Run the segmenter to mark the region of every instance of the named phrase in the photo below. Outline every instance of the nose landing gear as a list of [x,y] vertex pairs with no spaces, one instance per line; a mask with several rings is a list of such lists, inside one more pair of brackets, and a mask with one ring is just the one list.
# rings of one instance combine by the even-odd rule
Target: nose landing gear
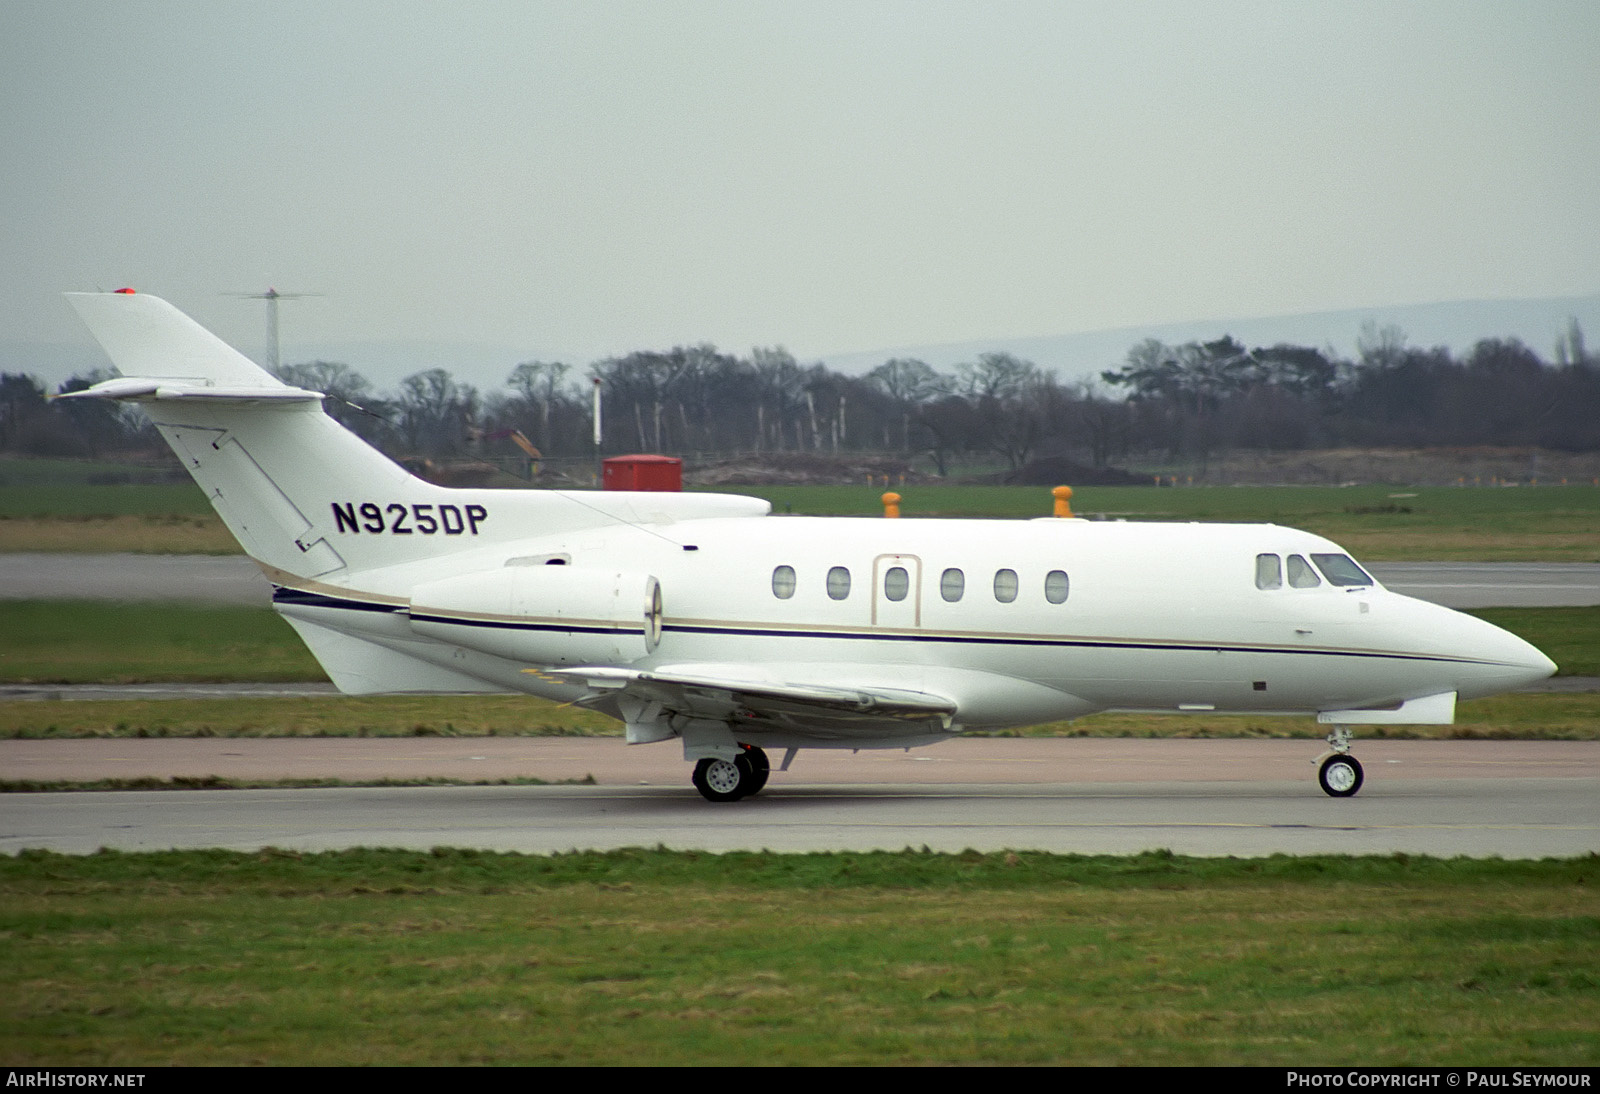
[[1365,780],[1362,764],[1349,754],[1351,734],[1347,727],[1337,726],[1329,734],[1327,740],[1330,750],[1312,762],[1319,763],[1318,781],[1324,792],[1333,797],[1350,797],[1357,793]]

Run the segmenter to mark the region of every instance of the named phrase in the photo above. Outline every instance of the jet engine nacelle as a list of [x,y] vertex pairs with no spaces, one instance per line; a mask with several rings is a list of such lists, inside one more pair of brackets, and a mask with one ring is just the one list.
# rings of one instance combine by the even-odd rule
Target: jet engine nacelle
[[411,597],[410,626],[419,634],[516,661],[544,665],[582,665],[630,663],[653,652],[661,635],[662,601],[658,579],[643,573],[557,565],[509,566],[459,576],[416,586]]

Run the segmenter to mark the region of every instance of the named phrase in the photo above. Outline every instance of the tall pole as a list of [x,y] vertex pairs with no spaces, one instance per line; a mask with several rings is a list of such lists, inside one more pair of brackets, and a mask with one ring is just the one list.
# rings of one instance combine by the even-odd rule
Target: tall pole
[[593,382],[593,442],[595,457],[595,481],[598,486],[603,486],[602,442],[603,438],[602,401],[602,385],[600,377],[594,377]]
[[278,305],[280,294],[274,289],[270,287],[264,295],[267,303],[268,345],[270,369],[276,376],[280,366],[279,315]]
[[279,325],[279,300],[284,299],[293,299],[308,296],[322,295],[318,293],[281,293],[274,288],[269,287],[264,293],[229,293],[223,294],[251,299],[259,299],[267,301],[267,365],[274,374],[278,373],[281,363]]

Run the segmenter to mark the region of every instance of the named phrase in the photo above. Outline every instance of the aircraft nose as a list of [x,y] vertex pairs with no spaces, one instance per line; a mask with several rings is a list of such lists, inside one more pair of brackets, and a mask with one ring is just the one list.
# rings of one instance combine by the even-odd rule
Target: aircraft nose
[[1539,682],[1555,674],[1558,669],[1557,664],[1540,650],[1523,640],[1517,638],[1526,652],[1527,657],[1524,667],[1528,675],[1522,686]]
[[1539,649],[1515,634],[1475,617],[1460,615],[1463,626],[1461,652],[1476,662],[1459,690],[1462,698],[1495,694],[1528,686],[1548,678],[1557,671],[1557,665]]

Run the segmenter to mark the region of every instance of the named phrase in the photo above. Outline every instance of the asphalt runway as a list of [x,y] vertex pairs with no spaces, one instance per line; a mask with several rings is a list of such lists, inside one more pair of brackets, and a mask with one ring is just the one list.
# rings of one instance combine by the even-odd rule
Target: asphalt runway
[[0,555],[0,599],[86,599],[140,601],[154,600],[267,606],[270,602],[271,588],[257,565],[244,555],[192,555],[9,553]]
[[1390,590],[1452,608],[1600,606],[1600,563],[1464,563],[1420,562],[1416,563],[1375,563],[1368,566],[1375,578]]
[[[0,555],[0,599],[78,599],[171,600],[264,605],[270,601],[270,587],[254,563],[244,556],[16,553]],[[1375,563],[1369,567],[1380,582],[1397,592],[1457,608],[1573,606],[1600,606],[1600,563],[1444,563]]]
[[14,794],[0,795],[0,852],[43,847],[67,853],[209,847],[249,850],[272,846],[309,851],[364,846],[424,849],[442,845],[534,853],[644,846],[702,850],[859,851],[926,846],[937,851],[1024,849],[1068,853],[1126,854],[1156,848],[1204,856],[1335,853],[1563,857],[1600,851],[1600,742],[1361,741],[1354,751],[1367,768],[1367,784],[1354,799],[1330,799],[1317,788],[1312,763],[1321,742],[964,738],[912,752],[802,752],[791,772],[776,772],[763,794],[728,805],[708,804],[688,784],[688,766],[671,745],[630,747],[615,739],[492,739],[0,741],[0,762],[11,779],[213,773],[241,778],[446,776],[468,778],[594,779],[598,785],[495,786]]

